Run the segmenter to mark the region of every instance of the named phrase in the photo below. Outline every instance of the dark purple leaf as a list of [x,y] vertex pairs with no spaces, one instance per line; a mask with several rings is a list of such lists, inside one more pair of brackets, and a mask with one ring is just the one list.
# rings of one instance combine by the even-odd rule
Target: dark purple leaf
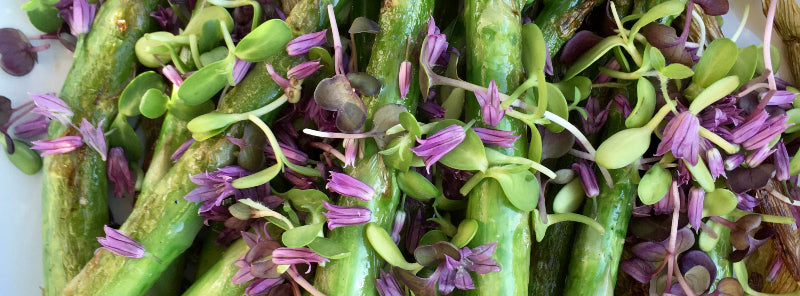
[[710,295],[719,296],[744,296],[744,291],[741,285],[737,279],[731,277],[727,277],[720,280],[717,284],[717,289]]
[[[700,250],[691,250],[683,254],[679,258],[679,266],[681,273],[685,274],[692,268],[696,266],[700,266],[708,271],[711,280],[716,279],[716,266],[709,256],[704,252]],[[705,291],[711,284],[710,280],[704,290]]]
[[7,73],[14,76],[22,76],[28,74],[32,69],[37,60],[37,53],[30,50],[32,47],[29,40],[22,32],[17,29],[11,28],[2,28],[0,31],[0,67]]
[[393,268],[392,269],[400,280],[404,283],[406,287],[410,289],[415,295],[422,296],[437,296],[436,284],[438,277],[437,273],[428,278],[421,278],[416,276],[412,273],[408,271],[401,268]]
[[765,163],[754,168],[737,167],[737,168],[727,173],[727,183],[729,187],[734,193],[741,194],[753,190],[763,188],[772,177],[775,171],[774,165]]
[[667,253],[667,249],[662,245],[658,243],[650,242],[643,242],[633,246],[632,251],[635,256],[643,260],[650,262],[658,262],[663,261]]
[[5,138],[6,146],[7,144],[7,149],[6,151],[8,155],[10,155],[14,154],[15,150],[15,145],[13,141],[13,140],[8,133],[4,132],[2,132]]
[[733,262],[738,262],[750,255],[758,248],[767,242],[776,232],[770,227],[761,223],[761,216],[756,214],[751,214],[740,218],[736,222],[736,228],[731,231],[730,240],[735,249],[730,255],[729,259]]
[[448,242],[441,241],[430,245],[424,245],[417,247],[414,252],[414,256],[418,263],[424,266],[430,266],[443,261],[445,257],[443,256],[447,255],[456,260],[460,260],[461,258],[458,248]]
[[337,111],[336,127],[343,132],[350,133],[359,132],[363,126],[366,119],[367,113],[366,107],[360,97],[356,94],[347,77],[343,75],[337,75],[330,78],[323,79],[318,85],[314,93],[315,102],[323,109],[331,111]]
[[680,39],[674,28],[664,25],[656,23],[651,23],[643,27],[642,31],[641,31],[651,45],[659,49],[666,59],[670,61],[680,63],[689,66],[693,64],[692,55],[685,49],[685,40]]
[[[670,234],[671,224],[671,215],[655,215],[657,216],[641,217],[632,217],[629,226],[628,230],[630,234],[648,241],[656,242],[660,242],[668,238]],[[678,227],[681,228],[688,224],[688,218],[684,215],[680,215],[679,220]]]
[[0,126],[4,125],[9,121],[12,111],[12,105],[11,100],[4,96],[0,95]]
[[710,16],[714,16],[723,15],[727,13],[729,9],[729,5],[728,0],[695,0],[694,3],[698,5],[702,8],[704,13]]
[[620,263],[620,268],[628,274],[634,279],[642,283],[649,283],[652,277],[654,270],[651,264],[639,258],[634,258],[625,260]]
[[562,156],[569,152],[575,142],[574,137],[571,133],[567,132],[554,133],[546,129],[540,129],[542,140],[542,152],[541,159],[554,159]]
[[562,63],[569,64],[573,63],[575,61],[587,51],[600,42],[603,38],[588,30],[583,30],[576,33],[565,45],[562,51],[560,59]]

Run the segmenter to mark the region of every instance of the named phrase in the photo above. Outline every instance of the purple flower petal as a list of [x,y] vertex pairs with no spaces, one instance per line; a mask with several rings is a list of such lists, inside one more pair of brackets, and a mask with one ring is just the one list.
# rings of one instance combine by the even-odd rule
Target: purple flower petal
[[190,138],[190,139],[181,144],[171,156],[170,159],[174,162],[178,161],[189,148],[195,141],[194,138]]
[[380,296],[404,296],[405,294],[399,284],[395,276],[390,272],[388,273],[380,269],[380,276],[376,280],[375,286]]
[[708,164],[708,168],[713,178],[717,179],[716,178],[720,176],[725,176],[725,167],[723,162],[722,157],[718,149],[713,148],[706,150],[706,157]]
[[145,249],[141,244],[122,233],[114,229],[104,225],[104,231],[107,237],[98,237],[97,239],[104,249],[121,256],[137,259],[143,257],[145,253]]
[[775,146],[774,160],[774,164],[776,168],[776,174],[775,176],[778,181],[784,181],[789,180],[790,176],[790,167],[789,165],[790,161],[786,146],[784,145],[784,141],[780,140]]
[[[446,111],[443,107],[431,100],[428,100],[420,104],[419,108],[421,112],[427,117],[432,119],[435,118],[444,118]],[[429,90],[429,94],[436,93],[434,89]]]
[[460,125],[453,124],[437,132],[426,139],[417,139],[419,145],[411,149],[415,154],[423,158],[427,172],[430,172],[430,167],[440,159],[460,144],[466,138],[464,129]]
[[725,168],[728,172],[738,167],[744,162],[745,158],[746,157],[742,154],[733,154],[726,159],[724,163]]
[[500,109],[500,94],[496,84],[493,79],[489,84],[486,93],[476,90],[474,93],[481,108],[481,114],[486,124],[492,126],[496,126],[504,116],[506,111]]
[[[584,132],[588,134],[595,134],[600,131],[607,120],[607,117],[610,110],[610,104],[601,110],[599,104],[599,100],[593,96],[589,96],[587,100],[586,106],[584,108],[587,114],[587,118],[581,117],[581,121]],[[623,97],[621,97],[620,101],[628,101]]]
[[101,120],[98,124],[96,128],[84,118],[83,118],[80,125],[78,129],[83,136],[83,141],[90,147],[97,151],[100,155],[102,160],[106,162],[108,149],[106,140],[105,135],[102,129],[103,121],[105,120]]
[[354,197],[364,201],[371,201],[375,194],[375,190],[365,183],[346,174],[334,172],[331,172],[331,177],[325,188],[344,196]]
[[288,42],[286,46],[286,50],[289,56],[293,57],[307,54],[312,47],[321,46],[326,42],[326,37],[327,29],[322,31],[306,34],[298,37]]
[[45,116],[41,115],[37,115],[37,116],[29,120],[19,124],[14,127],[14,133],[16,137],[27,139],[34,138],[41,135],[46,134],[49,126],[49,122],[47,121]]
[[410,87],[412,75],[412,66],[411,62],[407,61],[403,61],[400,66],[398,81],[401,97],[405,99]]
[[316,71],[322,67],[318,59],[316,60],[304,62],[293,67],[287,71],[287,77],[296,79],[301,80],[299,79],[304,79],[316,72]]
[[515,136],[513,131],[498,130],[496,129],[477,127],[472,128],[484,144],[488,145],[492,145],[500,147],[516,149],[512,144],[521,136]]
[[36,106],[31,112],[45,116],[50,119],[58,121],[68,127],[71,123],[71,118],[74,114],[72,110],[64,101],[52,94],[36,94],[28,93]]
[[[783,90],[779,90],[774,93],[767,104],[769,106],[773,106],[785,104],[790,104],[794,101],[798,94],[789,91]],[[758,94],[762,100],[767,93],[767,92]]]
[[183,79],[174,66],[170,65],[167,65],[162,68],[162,74],[172,83],[176,86],[180,86],[183,82]]
[[663,138],[658,147],[656,155],[662,155],[671,150],[675,158],[681,158],[686,160],[693,166],[697,164],[699,157],[699,119],[689,111],[685,111],[680,113],[668,122],[663,132]]
[[327,258],[321,256],[309,248],[291,248],[282,247],[275,249],[272,253],[272,262],[278,265],[308,264],[309,265],[308,273],[310,270],[310,264],[312,263],[329,262]]
[[289,80],[281,76],[276,72],[271,64],[266,64],[266,67],[269,74],[273,81],[277,83],[281,88],[285,90],[291,87],[291,84]]
[[80,136],[66,136],[50,140],[33,141],[31,149],[45,151],[40,155],[44,156],[65,153],[72,151],[82,146],[83,144]]
[[84,33],[88,33],[92,25],[98,4],[89,4],[87,0],[73,0],[72,5],[67,8],[60,11],[59,14],[70,26],[71,34],[77,36]]
[[592,168],[590,163],[585,160],[581,159],[577,162],[572,165],[572,169],[578,173],[580,180],[582,186],[587,197],[595,197],[599,195],[599,188],[594,170]]
[[766,146],[790,126],[787,122],[788,116],[784,115],[778,115],[767,120],[759,131],[751,137],[748,138],[741,143],[743,148],[747,150],[754,150]]
[[689,202],[687,207],[689,223],[695,231],[699,231],[701,223],[702,214],[703,206],[705,196],[705,192],[702,188],[694,187],[694,186],[690,189],[689,196]]
[[339,227],[354,225],[360,225],[370,221],[372,212],[368,209],[363,207],[350,207],[333,205],[327,202],[322,202],[327,212],[322,213],[327,217],[328,229],[332,230]]
[[284,282],[284,280],[281,276],[277,278],[260,278],[253,281],[245,290],[245,294],[250,296],[263,295],[267,294],[271,290]]
[[113,186],[112,193],[119,198],[121,198],[126,195],[133,196],[135,188],[135,184],[132,178],[126,157],[121,147],[113,147],[109,153],[109,159],[107,163],[107,173],[108,179],[112,182]]
[[749,167],[754,168],[762,164],[764,160],[771,155],[777,150],[773,149],[769,149],[769,147],[765,145],[755,151],[751,153],[745,158],[745,162]]
[[232,76],[233,78],[234,84],[237,84],[241,82],[249,70],[253,63],[236,58],[235,61],[232,72]]

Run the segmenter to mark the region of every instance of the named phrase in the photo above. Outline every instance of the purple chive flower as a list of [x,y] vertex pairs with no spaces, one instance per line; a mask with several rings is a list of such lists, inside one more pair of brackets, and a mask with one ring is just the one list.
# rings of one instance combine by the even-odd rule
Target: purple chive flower
[[31,149],[44,151],[41,156],[51,155],[65,153],[72,151],[82,146],[83,144],[80,136],[66,136],[58,138],[49,140],[33,141]]
[[183,82],[183,79],[174,66],[170,65],[167,65],[162,68],[162,73],[170,82],[179,87]]
[[81,123],[78,129],[83,136],[83,141],[90,147],[97,151],[100,155],[102,160],[106,162],[108,149],[106,140],[105,135],[102,129],[103,119],[98,124],[96,128],[84,118],[83,118]]
[[699,157],[699,120],[695,115],[688,111],[683,111],[670,120],[663,131],[663,138],[658,146],[656,155],[662,155],[671,150],[675,158],[681,158],[686,160],[693,166],[697,164]]
[[653,208],[654,214],[658,215],[669,214],[673,212],[675,204],[674,199],[674,194],[676,193],[681,194],[677,180],[673,179],[673,180],[667,193],[661,200],[654,204]]
[[37,116],[25,122],[19,124],[14,127],[14,133],[16,137],[27,139],[33,138],[46,133],[49,126],[49,122],[47,121],[45,116],[41,115],[37,115]]
[[52,120],[58,121],[68,127],[71,123],[71,118],[74,114],[71,108],[62,100],[53,94],[36,94],[28,93],[36,106],[31,112],[42,115]]
[[251,174],[247,171],[239,166],[228,166],[218,169],[211,173],[201,173],[190,177],[191,181],[200,186],[192,190],[184,197],[187,201],[196,202],[204,202],[199,209],[199,213],[207,212],[215,206],[219,206],[224,199],[233,195],[242,193],[231,185],[235,179]]
[[282,247],[275,249],[272,253],[272,261],[274,264],[281,265],[308,264],[309,266],[307,273],[310,272],[310,264],[312,263],[329,262],[327,258],[321,256],[309,248],[293,248]]
[[710,149],[706,150],[706,157],[708,164],[708,168],[713,178],[717,179],[716,178],[720,176],[726,176],[725,171],[725,167],[723,162],[722,157],[718,149],[714,148]]
[[758,132],[741,143],[743,148],[747,150],[753,150],[767,145],[789,127],[787,123],[788,116],[784,115],[778,115],[767,120],[762,127],[759,132]]
[[407,215],[405,211],[399,210],[396,213],[392,228],[391,237],[394,243],[398,244],[400,240],[400,233],[402,230],[406,220]]
[[401,96],[404,100],[408,94],[411,82],[412,74],[412,66],[411,62],[407,61],[403,61],[400,66],[398,81]]
[[326,35],[327,29],[322,31],[306,34],[298,37],[288,42],[286,46],[286,50],[289,56],[293,57],[307,54],[312,47],[321,46],[326,42]]
[[590,163],[585,160],[581,159],[577,163],[572,164],[572,169],[579,175],[581,184],[587,197],[595,197],[599,195],[599,187],[597,182],[595,173]]
[[[68,7],[60,11],[59,16],[63,18],[70,26],[71,34],[77,36],[83,33],[88,33],[93,22],[98,4],[89,4],[87,0],[72,0],[72,6],[66,5]],[[61,0],[60,2],[68,2],[70,0]]]
[[294,78],[299,80],[304,79],[316,72],[316,71],[322,67],[318,58],[317,60],[309,61],[299,64],[288,70],[287,75],[290,79]]
[[505,114],[506,110],[500,110],[500,94],[496,84],[493,79],[490,82],[486,93],[476,90],[474,93],[481,108],[481,113],[486,124],[492,126],[497,126]]
[[756,167],[760,165],[768,157],[773,154],[777,150],[773,149],[769,149],[769,147],[765,145],[749,154],[745,159],[745,163],[750,167]]
[[687,208],[688,210],[688,217],[689,223],[697,232],[700,228],[704,200],[705,196],[705,192],[702,188],[694,187],[694,186],[690,189],[689,196],[689,200]]
[[176,150],[170,157],[170,158],[173,162],[177,162],[190,147],[195,141],[192,137],[190,139],[181,144]]
[[441,273],[439,277],[439,292],[446,295],[452,292],[456,288],[463,290],[475,289],[473,281],[468,271],[472,271],[476,273],[483,274],[499,271],[502,269],[495,260],[491,258],[496,249],[497,241],[491,243],[482,245],[472,249],[465,247],[459,250],[460,260],[456,260],[448,255],[445,255],[445,260],[440,265]]
[[778,277],[783,266],[783,260],[781,255],[777,254],[770,265],[770,267],[767,274],[765,278],[768,282],[774,282]]
[[393,273],[380,270],[380,276],[376,280],[375,286],[380,296],[404,296],[405,294],[402,289]]
[[587,118],[581,117],[582,126],[586,134],[594,134],[600,131],[603,126],[607,120],[607,118],[610,108],[610,104],[601,110],[599,104],[599,100],[593,96],[589,96],[587,100],[586,106],[584,108],[587,114]]
[[357,179],[346,174],[330,171],[331,177],[325,188],[344,196],[354,197],[364,201],[371,201],[375,194],[375,190],[365,183]]
[[488,128],[476,127],[472,128],[484,144],[488,145],[492,145],[500,147],[516,149],[512,144],[521,136],[515,136],[513,131],[507,131]]
[[253,63],[236,58],[235,61],[233,68],[232,75],[234,83],[235,84],[237,84],[241,82],[249,70]]
[[355,165],[358,149],[358,145],[355,139],[346,139],[344,140],[345,152],[345,156],[344,167],[353,166]]
[[426,139],[417,139],[418,145],[410,150],[418,156],[423,157],[427,172],[430,173],[430,167],[440,159],[460,144],[465,138],[465,131],[460,125],[453,124],[437,132]]
[[135,184],[132,178],[126,157],[121,147],[115,147],[110,149],[109,154],[109,159],[107,163],[107,173],[108,179],[113,183],[113,194],[119,198],[121,198],[125,195],[133,196],[134,192]]
[[101,248],[105,249],[115,254],[129,258],[133,258],[135,259],[142,258],[146,252],[143,246],[138,242],[132,239],[128,236],[108,226],[104,225],[104,231],[107,237],[97,237],[97,241],[103,246]]
[[[621,94],[617,94],[612,100],[612,103],[622,114],[624,118],[626,118],[631,114],[632,110],[630,103],[628,99],[628,98]],[[616,61],[615,58],[614,61]]]
[[[427,117],[432,119],[435,118],[444,118],[446,111],[443,107],[436,103],[431,100],[428,100],[422,103],[421,103],[419,107],[422,113]],[[434,93],[434,89],[430,89],[429,93]]]
[[748,211],[752,212],[755,206],[757,206],[761,203],[751,195],[746,193],[741,193],[743,194],[736,194],[737,200],[738,198],[737,208],[744,211]]
[[177,29],[176,27],[178,19],[176,15],[170,6],[165,8],[158,4],[158,9],[149,15],[154,18],[159,24],[162,30],[177,33]]
[[730,171],[738,167],[744,162],[745,158],[746,157],[742,154],[733,154],[726,159],[724,163],[726,171]]
[[274,288],[285,282],[281,276],[277,278],[263,278],[255,279],[252,283],[248,285],[244,292],[247,295],[251,296],[264,295],[270,292]]
[[420,61],[421,67],[429,69],[433,67],[449,45],[444,34],[441,34],[439,28],[435,24],[433,17],[431,17],[428,24],[427,40],[420,56]]
[[[797,94],[789,91],[783,90],[779,90],[774,93],[767,104],[768,106],[772,106],[786,104],[791,104],[795,99]],[[765,92],[758,95],[762,100],[767,93],[767,92]]]
[[759,132],[766,121],[768,117],[768,113],[762,111],[761,113],[740,125],[731,130],[731,141],[737,144],[740,144],[744,142],[748,139],[753,137],[757,133]]
[[775,176],[778,181],[784,181],[789,180],[790,176],[790,172],[789,163],[790,161],[786,146],[785,145],[783,140],[781,140],[775,145],[774,164],[776,168],[776,172]]
[[285,90],[291,87],[289,80],[283,77],[274,70],[274,67],[270,64],[266,64],[266,67],[269,74],[273,81],[275,82]]
[[328,229],[332,230],[336,228],[344,226],[359,225],[369,222],[371,219],[371,212],[369,209],[362,207],[350,207],[333,205],[327,202],[322,202],[327,212],[322,213],[327,217]]

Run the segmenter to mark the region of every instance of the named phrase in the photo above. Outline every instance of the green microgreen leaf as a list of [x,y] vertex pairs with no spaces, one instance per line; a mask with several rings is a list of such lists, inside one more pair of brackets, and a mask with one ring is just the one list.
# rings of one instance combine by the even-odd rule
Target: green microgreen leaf
[[723,78],[716,81],[699,93],[691,103],[689,107],[689,111],[696,115],[698,113],[710,105],[734,91],[739,86],[739,80],[737,76],[730,76]]
[[231,55],[229,57],[206,66],[194,73],[185,80],[178,91],[178,97],[189,105],[198,105],[207,101],[219,92],[228,82],[228,76],[230,76],[235,60]]
[[628,34],[630,36],[635,36],[641,28],[648,24],[653,22],[663,17],[675,15],[680,14],[685,9],[685,4],[681,1],[668,1],[659,4],[651,8],[640,17],[634,24]]
[[159,117],[164,114],[167,110],[167,106],[169,101],[169,97],[164,94],[161,90],[152,88],[147,90],[143,96],[139,106],[139,109],[142,115],[148,118],[154,119]]
[[282,167],[282,163],[279,162],[269,167],[254,174],[243,177],[237,179],[232,182],[232,187],[241,189],[244,188],[249,188],[254,187],[265,184],[274,178],[281,171]]
[[37,30],[48,33],[57,31],[63,25],[63,19],[57,15],[60,11],[55,4],[60,1],[56,0],[30,0],[22,5],[21,8],[26,11],[28,18],[31,23]]
[[303,247],[309,244],[322,234],[322,228],[325,223],[315,223],[313,224],[305,225],[293,228],[284,232],[281,238],[282,243],[287,247],[294,248],[298,248]]
[[459,225],[456,233],[451,240],[451,243],[457,248],[462,248],[466,246],[476,236],[479,225],[477,221],[473,219],[468,218],[463,220]]
[[410,197],[422,201],[426,201],[436,197],[440,194],[439,189],[425,177],[413,170],[409,170],[407,171],[398,171],[396,175],[397,183],[401,191]]
[[7,149],[6,137],[0,137],[3,148],[9,160],[13,164],[21,171],[26,174],[32,175],[38,172],[42,166],[42,159],[38,153],[30,149],[29,145],[23,142],[15,139],[13,140],[14,149],[14,153],[9,154]]
[[401,112],[399,115],[399,122],[403,128],[416,138],[421,138],[422,134],[421,129],[419,124],[415,118],[411,113],[407,112]]
[[172,62],[171,52],[169,47],[164,40],[172,40],[175,36],[168,32],[152,32],[154,33],[149,33],[138,39],[134,46],[134,50],[138,60],[141,64],[147,67],[152,68],[160,67],[162,63],[168,63]]
[[690,68],[682,64],[675,63],[668,65],[659,72],[667,78],[678,80],[687,78],[692,76],[694,73]]
[[752,45],[738,49],[738,54],[735,62],[730,70],[727,74],[727,76],[736,75],[739,79],[739,87],[743,86],[747,81],[751,80],[755,72],[758,61],[757,60],[759,53],[757,46]]
[[322,237],[316,237],[312,242],[308,244],[308,247],[319,255],[329,259],[339,259],[344,258],[350,255],[349,251],[338,243],[330,239]]
[[733,66],[736,61],[733,57],[738,56],[738,48],[732,40],[725,38],[720,38],[712,41],[704,52],[703,56],[698,62],[695,67],[695,73],[692,79],[692,83],[704,88],[709,87],[710,85],[726,76]]
[[691,174],[693,179],[707,192],[711,192],[715,190],[714,180],[710,172],[703,161],[698,161],[697,165],[693,166],[688,163],[688,161],[682,160],[685,164]]
[[437,229],[433,229],[425,233],[420,239],[419,246],[426,245],[432,245],[436,243],[437,242],[447,241],[448,239],[446,235],[445,235],[443,231]]
[[386,149],[379,152],[380,154],[384,155],[384,161],[387,166],[399,171],[407,171],[412,164],[413,157],[415,156],[410,149],[414,146],[415,141],[413,135],[407,134],[395,138],[389,142]]
[[142,148],[138,137],[135,131],[129,124],[126,117],[120,113],[118,113],[111,125],[109,129],[114,130],[108,135],[109,146],[114,147],[122,147],[126,153],[129,160],[134,161],[139,159],[142,155]]
[[369,222],[364,228],[364,232],[367,239],[374,250],[388,263],[393,266],[407,270],[416,272],[422,268],[421,264],[407,262],[397,246],[392,240],[388,233],[374,222]]
[[616,133],[605,140],[601,144],[597,149],[595,156],[596,163],[600,166],[610,169],[617,169],[628,165],[634,162],[642,156],[650,146],[650,140],[652,131],[644,126],[639,128],[630,128]]
[[542,31],[535,23],[529,23],[522,26],[522,34],[521,32],[523,52],[522,59],[523,67],[530,77],[534,76],[533,73],[543,71],[545,66],[546,54],[546,46]]
[[656,203],[666,196],[669,190],[672,181],[672,177],[671,173],[659,164],[655,164],[647,171],[638,184],[637,191],[640,201],[646,205],[651,205]]
[[522,211],[526,212],[535,209],[538,204],[539,186],[539,182],[535,175],[526,169],[519,170],[520,167],[525,168],[524,166],[510,165],[511,166],[493,167],[487,170],[486,177],[490,177],[497,181],[502,189],[505,196],[513,206]]
[[229,31],[227,32],[232,32],[234,25],[233,19],[226,9],[220,6],[212,6],[214,5],[204,7],[193,14],[191,19],[184,30],[183,30],[181,35],[187,36],[190,35],[200,35],[203,33],[202,28],[207,21],[213,20],[225,24]]
[[136,76],[123,90],[119,98],[118,104],[119,108],[119,112],[125,116],[136,116],[140,114],[139,108],[143,97],[148,90],[152,89],[156,89],[163,92],[166,88],[166,84],[163,79],[162,76],[152,71],[147,71]]
[[572,213],[579,209],[584,200],[586,195],[578,177],[573,179],[561,188],[553,199],[553,212],[558,213]]
[[[465,139],[451,151],[441,158],[439,162],[447,166],[457,170],[480,171],[484,171],[488,166],[488,162],[485,155],[484,146],[477,134],[471,129],[465,129]],[[464,124],[456,120],[444,120],[437,123],[429,133],[434,133],[453,124],[463,125]]]
[[643,127],[653,116],[656,105],[656,93],[654,87],[650,81],[643,77],[639,77],[637,84],[637,103],[629,116],[625,119],[625,126],[630,128]]
[[291,201],[294,206],[298,208],[310,208],[315,209],[323,205],[323,201],[330,201],[325,193],[318,190],[312,189],[308,189],[304,190],[295,188],[293,188],[288,191],[284,193],[275,192],[275,194],[284,199]]
[[212,137],[222,132],[233,123],[240,121],[244,119],[241,114],[231,114],[215,112],[204,114],[193,119],[187,124],[187,128],[193,133],[192,136],[198,141],[202,141]]
[[660,50],[654,47],[648,47],[649,50],[648,50],[646,54],[649,54],[650,61],[653,68],[658,71],[662,71],[666,66],[666,62],[664,57]]
[[623,40],[619,36],[616,35],[607,37],[600,42],[585,53],[579,58],[573,64],[567,71],[564,76],[564,79],[569,79],[575,76],[593,64],[610,50],[616,47],[623,45]]
[[705,194],[703,205],[702,217],[714,216],[721,216],[732,212],[736,207],[738,200],[735,194],[727,189],[719,188]]
[[236,46],[235,54],[239,59],[251,62],[257,62],[262,61],[273,55],[279,53],[293,37],[291,30],[285,22],[279,19],[273,19],[263,23],[243,38],[240,41]]

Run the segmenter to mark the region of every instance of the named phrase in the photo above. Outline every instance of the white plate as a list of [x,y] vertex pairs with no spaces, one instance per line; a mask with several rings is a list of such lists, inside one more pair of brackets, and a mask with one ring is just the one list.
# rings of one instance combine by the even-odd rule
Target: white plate
[[[19,172],[4,156],[0,156],[0,224],[0,295],[40,295],[39,287],[43,285],[41,257],[40,211],[41,173],[31,176]],[[50,42],[51,48],[39,54],[39,62],[30,74],[23,77],[13,77],[0,71],[0,94],[10,98],[14,107],[30,100],[26,93],[58,93],[72,62],[72,55],[55,40],[34,40],[34,46]],[[42,34],[30,25],[24,12],[19,7],[28,0],[5,0],[0,3],[0,27],[16,27],[29,36]],[[738,41],[742,45],[760,43],[764,21],[759,0],[751,0],[751,13],[748,21],[751,25]],[[729,34],[736,29],[745,1],[730,1],[733,13],[729,13],[722,29]],[[790,79],[787,67],[782,67],[780,73],[782,77]],[[776,34],[772,41],[783,50],[781,40]]]

